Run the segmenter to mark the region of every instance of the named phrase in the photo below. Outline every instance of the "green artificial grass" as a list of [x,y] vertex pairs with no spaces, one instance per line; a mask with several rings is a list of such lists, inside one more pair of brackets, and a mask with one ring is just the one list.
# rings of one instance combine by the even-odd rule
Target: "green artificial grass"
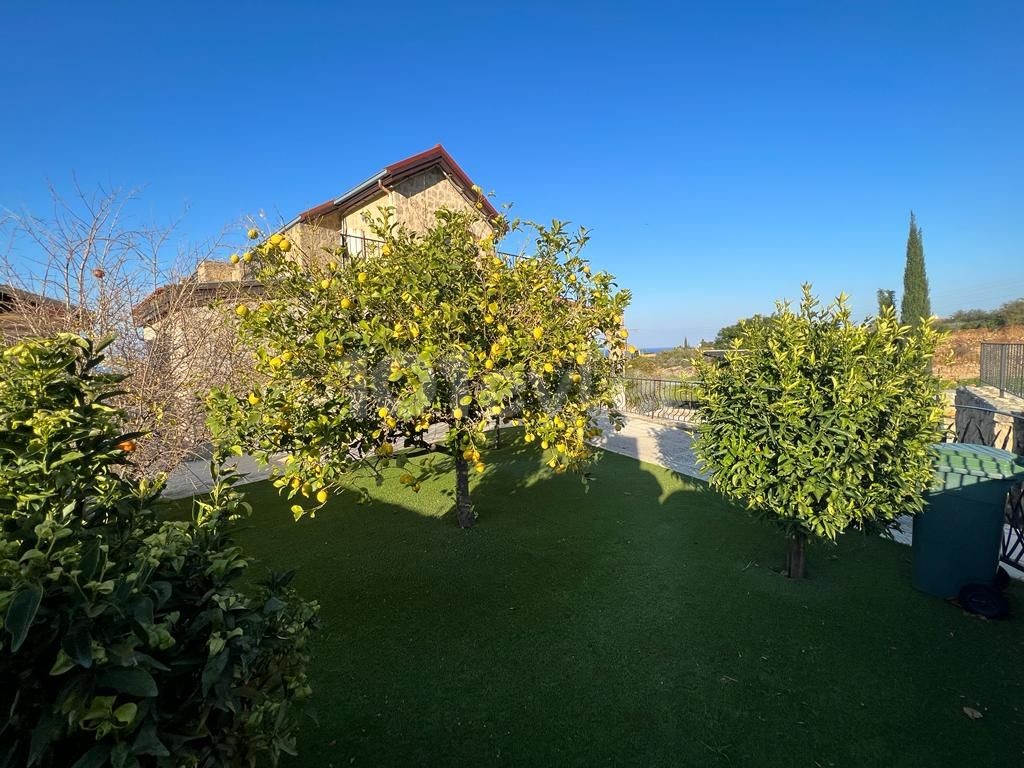
[[[885,540],[850,535],[839,546],[811,545],[807,581],[794,583],[779,575],[786,544],[776,530],[750,519],[699,482],[620,456],[606,453],[594,468],[589,493],[575,476],[555,476],[539,468],[537,454],[516,444],[492,455],[491,467],[475,481],[476,529],[460,531],[449,516],[451,475],[427,483],[418,495],[397,484],[397,469],[365,505],[333,500],[315,519],[294,523],[285,501],[265,482],[246,487],[255,515],[237,540],[270,567],[297,568],[297,589],[322,603],[322,626],[311,676],[317,722],[303,727],[294,766],[686,765],[759,766],[1015,766],[1024,764],[1024,635],[1020,619],[988,623],[910,588],[910,549]],[[1012,606],[1024,611],[1020,588],[1013,587]],[[964,706],[982,713],[981,720],[965,716]]]

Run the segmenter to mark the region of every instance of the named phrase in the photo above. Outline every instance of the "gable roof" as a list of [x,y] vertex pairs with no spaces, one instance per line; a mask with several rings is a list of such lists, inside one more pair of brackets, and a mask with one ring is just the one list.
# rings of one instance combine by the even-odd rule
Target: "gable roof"
[[[407,178],[435,165],[439,165],[461,188],[468,197],[474,184],[471,180],[440,143],[432,148],[390,165],[340,196],[300,213],[288,226],[301,222],[307,222],[338,211],[355,208],[376,196],[382,188],[389,188]],[[500,214],[485,196],[480,196],[484,211],[490,219],[496,217]]]
[[0,311],[11,311],[21,307],[33,306],[45,308],[56,311],[80,311],[76,305],[6,284],[0,284]]

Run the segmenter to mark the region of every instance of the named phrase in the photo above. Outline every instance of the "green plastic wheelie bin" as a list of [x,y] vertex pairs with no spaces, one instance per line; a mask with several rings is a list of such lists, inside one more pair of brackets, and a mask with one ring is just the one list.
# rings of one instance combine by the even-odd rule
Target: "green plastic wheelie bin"
[[945,598],[954,598],[968,584],[991,584],[998,567],[1003,528],[1005,499],[1011,485],[1024,478],[1024,459],[1006,451],[987,446],[953,443],[935,444],[935,483],[927,493],[925,510],[914,518],[912,548],[912,582],[914,587],[926,593]]

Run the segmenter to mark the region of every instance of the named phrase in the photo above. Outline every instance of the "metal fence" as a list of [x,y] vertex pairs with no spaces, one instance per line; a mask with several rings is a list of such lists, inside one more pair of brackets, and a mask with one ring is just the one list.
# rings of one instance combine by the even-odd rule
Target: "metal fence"
[[622,407],[623,411],[653,418],[692,424],[696,422],[699,403],[699,382],[629,377],[622,379]]
[[[386,241],[380,239],[342,233],[339,236],[339,247],[341,259],[371,257],[380,255]],[[514,254],[498,250],[498,255],[511,262],[530,257],[524,254]]]
[[982,383],[998,388],[1002,397],[1008,393],[1024,398],[1024,343],[992,343],[986,342],[981,344],[980,379]]

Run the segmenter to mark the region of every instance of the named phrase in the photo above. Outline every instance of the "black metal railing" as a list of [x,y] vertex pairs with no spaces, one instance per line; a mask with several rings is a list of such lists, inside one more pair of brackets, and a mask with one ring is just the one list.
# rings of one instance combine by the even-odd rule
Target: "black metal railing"
[[1008,393],[1024,398],[1024,343],[997,343],[983,342],[981,346],[980,373],[979,378],[982,383],[998,388],[1002,397]]
[[[343,258],[359,258],[379,255],[384,244],[384,240],[357,235],[342,233],[339,237],[339,255]],[[509,261],[515,262],[522,258],[531,258],[524,254],[515,254],[499,251],[498,255]]]
[[653,418],[690,423],[696,422],[699,405],[700,382],[628,377],[624,377],[621,384],[622,388],[621,397],[623,411]]
[[384,244],[383,240],[344,233],[340,234],[339,249],[339,255],[343,258],[359,258],[379,255]]
[[[946,424],[945,441],[988,446],[1020,454],[1024,448],[1024,415],[977,406],[957,405],[955,418]],[[1017,483],[1010,489],[1005,508],[1005,524],[1000,557],[1002,562],[1024,571],[1024,483]]]

